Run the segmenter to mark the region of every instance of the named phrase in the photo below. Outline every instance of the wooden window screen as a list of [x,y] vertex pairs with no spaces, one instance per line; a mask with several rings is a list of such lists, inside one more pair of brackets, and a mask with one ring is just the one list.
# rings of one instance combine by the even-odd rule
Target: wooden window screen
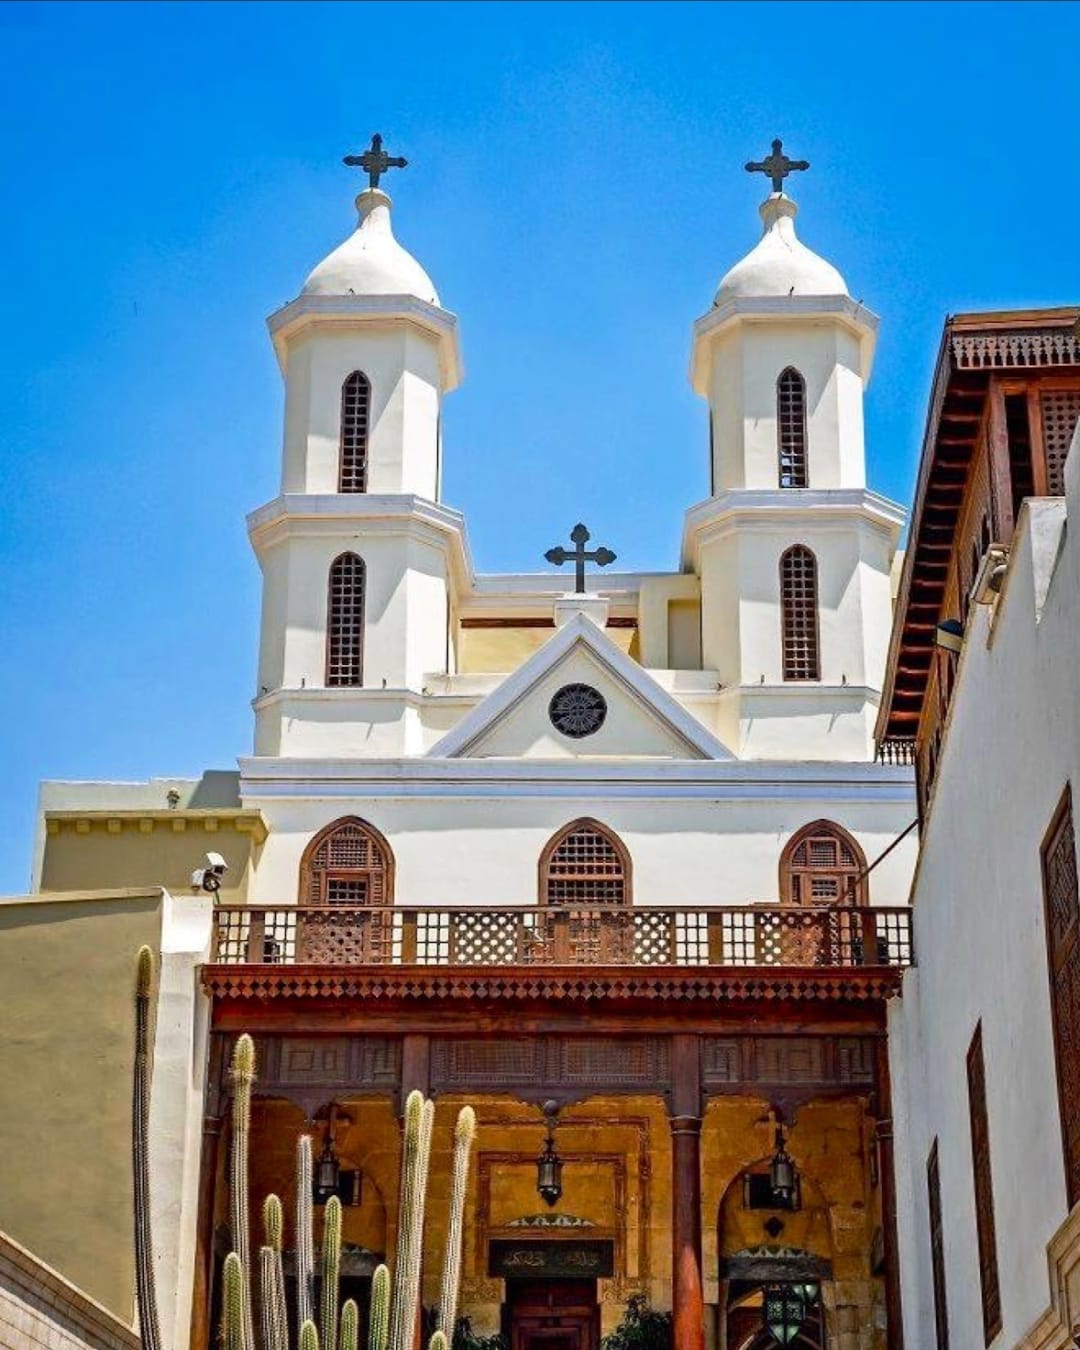
[[549,843],[541,858],[540,893],[542,903],[553,905],[620,905],[630,901],[630,863],[626,849],[616,837],[596,821],[580,820],[568,826]]
[[390,904],[393,898],[393,857],[387,842],[379,832],[361,819],[350,817],[332,823],[314,837],[305,852],[300,871],[300,903],[320,905],[336,904],[360,907]]
[[935,1139],[927,1160],[927,1181],[934,1316],[937,1350],[949,1350],[948,1323],[940,1180],[938,1149],[938,1141]]
[[1080,1087],[1080,904],[1074,827],[1070,791],[1066,788],[1042,847],[1042,869],[1053,1029],[1068,1203],[1070,1209],[1080,1201]]
[[991,1164],[991,1159],[981,1022],[976,1028],[967,1056],[967,1067],[973,1170],[973,1180],[977,1227],[978,1255],[982,1301],[984,1340],[988,1347],[1001,1328],[1002,1322]]
[[865,903],[865,856],[856,841],[838,826],[828,821],[819,821],[805,827],[796,834],[785,849],[781,862],[781,895],[785,902],[806,906]]
[[363,655],[365,588],[365,563],[355,553],[344,553],[331,564],[329,576],[327,625],[326,685],[331,686],[360,686],[363,682]]
[[1062,390],[1058,391],[1044,391],[1041,395],[1041,404],[1044,450],[1046,460],[1047,492],[1051,495],[1064,495],[1065,489],[1064,474],[1065,463],[1071,442],[1080,414],[1080,390]]
[[790,367],[782,372],[777,382],[777,419],[779,486],[783,488],[808,488],[808,472],[805,381],[799,372]]
[[813,551],[802,545],[794,545],[781,556],[780,573],[783,677],[787,681],[820,679],[817,566]]
[[371,386],[366,376],[361,371],[354,371],[347,377],[342,386],[338,492],[343,493],[364,493],[367,489],[368,448]]

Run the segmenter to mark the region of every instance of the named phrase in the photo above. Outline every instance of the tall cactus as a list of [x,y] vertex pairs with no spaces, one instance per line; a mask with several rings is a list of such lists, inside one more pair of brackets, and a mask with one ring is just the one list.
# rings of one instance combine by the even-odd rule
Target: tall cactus
[[245,1280],[243,1266],[237,1253],[231,1252],[226,1256],[223,1268],[223,1291],[221,1339],[223,1350],[244,1350],[244,1328],[247,1316]]
[[372,1282],[369,1321],[368,1350],[388,1350],[391,1282],[389,1268],[381,1263],[375,1270]]
[[299,1332],[299,1350],[319,1350],[319,1336],[314,1322],[309,1319],[302,1323]]
[[263,1336],[263,1350],[289,1350],[286,1300],[282,1257],[283,1235],[283,1214],[280,1199],[273,1193],[266,1197],[263,1207],[263,1219],[266,1244],[260,1250],[260,1272],[261,1316]]
[[[476,1131],[476,1114],[470,1106],[464,1106],[459,1113],[455,1128],[449,1220],[440,1294],[438,1330],[443,1333],[446,1349],[452,1341],[456,1318],[460,1286],[465,1204],[470,1157]],[[438,1350],[433,1337],[430,1350]]]
[[339,1350],[359,1350],[358,1342],[359,1336],[359,1321],[358,1306],[354,1300],[348,1298],[342,1306],[341,1315]]
[[324,1226],[321,1261],[320,1318],[320,1343],[329,1350],[335,1350],[337,1342],[337,1327],[342,1227],[342,1209],[340,1199],[332,1195],[327,1199],[324,1214]]
[[301,1134],[297,1139],[296,1192],[297,1314],[298,1328],[313,1318],[314,1272],[312,1140],[310,1136]]
[[428,1343],[428,1350],[449,1350],[449,1341],[445,1333],[441,1329],[437,1329],[431,1336]]
[[251,1300],[251,1249],[249,1225],[249,1197],[248,1190],[251,1093],[255,1075],[255,1052],[253,1039],[244,1033],[238,1039],[234,1048],[231,1073],[233,1086],[230,1194],[230,1220],[234,1250],[240,1262],[244,1287],[243,1350],[255,1350]]
[[151,1220],[149,1164],[149,1119],[151,1084],[150,1039],[150,1000],[153,977],[153,956],[150,947],[143,945],[138,952],[135,1006],[135,1037],[132,1108],[132,1148],[136,1274],[136,1293],[140,1334],[145,1350],[161,1350],[161,1337],[157,1304]]
[[410,1093],[406,1103],[403,1149],[402,1181],[399,1209],[397,1251],[393,1276],[389,1344],[390,1350],[409,1350],[413,1343],[421,1274],[424,1206],[434,1106],[417,1091]]

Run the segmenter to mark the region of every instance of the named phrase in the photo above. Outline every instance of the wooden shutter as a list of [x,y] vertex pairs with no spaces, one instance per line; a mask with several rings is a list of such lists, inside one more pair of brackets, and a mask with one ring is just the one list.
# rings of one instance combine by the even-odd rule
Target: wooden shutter
[[783,677],[785,681],[820,679],[818,619],[817,559],[810,549],[802,545],[794,545],[781,556],[780,576]]
[[1080,902],[1071,794],[1067,787],[1042,846],[1042,870],[1054,1041],[1068,1203],[1070,1210],[1080,1199],[1080,1014]]
[[371,386],[366,376],[361,371],[354,371],[345,380],[342,387],[339,458],[339,473],[338,492],[343,493],[364,493],[367,489],[368,446]]
[[363,663],[365,564],[355,553],[345,553],[335,559],[330,568],[328,589],[326,679],[327,686],[360,686],[363,682]]
[[1080,390],[1058,390],[1054,391],[1043,391],[1040,397],[1044,450],[1046,461],[1047,491],[1050,495],[1063,495],[1065,490],[1064,481],[1065,462],[1080,413]]
[[967,1063],[974,1194],[976,1214],[979,1264],[985,1345],[989,1345],[1001,1329],[1002,1323],[991,1163],[991,1158],[981,1022],[976,1028],[967,1056]]
[[629,902],[629,860],[624,846],[613,834],[595,821],[582,819],[567,827],[547,846],[541,860],[541,901],[546,904],[603,905],[620,905]]
[[805,381],[799,372],[790,367],[782,372],[777,382],[778,477],[780,488],[807,488],[808,482]]
[[389,845],[382,835],[365,821],[355,817],[346,817],[326,827],[310,843],[301,862],[300,889],[301,903],[339,905],[354,907],[378,906],[391,903],[393,898],[393,859]]
[[938,1155],[938,1141],[935,1139],[927,1160],[927,1182],[929,1213],[930,1243],[936,1340],[937,1350],[949,1350],[948,1325],[939,1164]]

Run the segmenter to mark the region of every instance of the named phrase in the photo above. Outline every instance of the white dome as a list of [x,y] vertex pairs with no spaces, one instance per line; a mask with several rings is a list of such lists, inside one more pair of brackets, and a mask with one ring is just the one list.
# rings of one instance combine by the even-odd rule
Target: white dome
[[733,298],[840,295],[847,295],[847,285],[838,270],[799,241],[795,233],[794,220],[797,210],[795,202],[781,194],[773,194],[759,208],[765,231],[759,243],[723,277],[713,303],[718,306]]
[[391,198],[379,189],[368,189],[355,198],[360,220],[353,234],[316,266],[305,282],[301,292],[306,295],[359,296],[409,295],[438,306],[439,300],[432,281],[418,262],[393,237],[390,215]]

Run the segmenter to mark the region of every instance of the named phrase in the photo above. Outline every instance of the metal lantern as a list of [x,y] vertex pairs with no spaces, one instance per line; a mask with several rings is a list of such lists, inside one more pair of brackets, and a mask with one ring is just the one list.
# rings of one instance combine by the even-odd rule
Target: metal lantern
[[783,1130],[782,1126],[778,1126],[776,1133],[776,1150],[770,1164],[770,1183],[773,1194],[780,1205],[785,1207],[790,1206],[796,1191],[798,1176],[794,1161],[786,1150]]
[[553,1101],[544,1104],[544,1113],[547,1132],[543,1149],[537,1160],[537,1192],[549,1207],[553,1207],[562,1195],[562,1177],[563,1161],[555,1149],[554,1132],[558,1107]]
[[316,1162],[313,1190],[314,1203],[322,1205],[333,1195],[337,1195],[339,1191],[341,1172],[340,1164],[334,1149],[333,1139],[336,1122],[336,1105],[331,1105],[328,1119],[324,1146]]
[[781,1345],[790,1344],[799,1332],[805,1318],[806,1306],[797,1287],[790,1285],[771,1285],[763,1291],[763,1316],[764,1326]]

